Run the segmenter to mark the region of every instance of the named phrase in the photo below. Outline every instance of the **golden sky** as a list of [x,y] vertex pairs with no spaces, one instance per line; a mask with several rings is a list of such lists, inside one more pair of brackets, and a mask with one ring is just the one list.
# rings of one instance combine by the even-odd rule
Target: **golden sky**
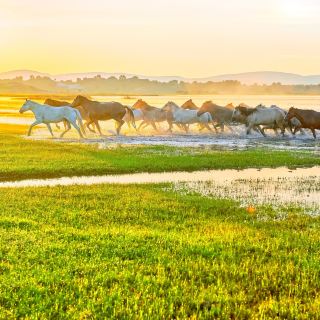
[[148,75],[178,75],[192,77],[200,77],[218,74],[268,70],[312,74],[320,74],[320,0],[314,0],[115,0],[56,0],[52,1],[36,0],[0,0],[0,72],[15,69],[29,69],[53,73],[96,71],[134,73]]

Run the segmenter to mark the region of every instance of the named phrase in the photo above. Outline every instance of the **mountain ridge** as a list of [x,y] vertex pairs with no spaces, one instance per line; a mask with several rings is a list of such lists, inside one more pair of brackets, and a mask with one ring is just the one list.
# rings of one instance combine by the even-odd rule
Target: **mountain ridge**
[[17,77],[23,77],[24,80],[29,79],[31,75],[44,77],[48,77],[57,81],[61,81],[70,80],[74,81],[78,78],[92,78],[99,75],[105,78],[114,77],[119,78],[119,76],[123,75],[130,78],[133,77],[137,77],[141,79],[147,79],[162,82],[168,82],[173,80],[189,82],[197,81],[198,82],[206,82],[211,81],[215,82],[231,80],[237,80],[246,85],[259,84],[259,85],[264,84],[268,85],[279,82],[285,85],[311,85],[320,84],[320,75],[302,75],[294,73],[269,71],[261,71],[216,75],[214,76],[197,78],[177,76],[151,76],[129,73],[125,73],[117,72],[119,73],[97,72],[77,72],[71,73],[53,74],[31,70],[25,69],[15,70],[4,72],[0,72],[0,79],[13,79]]

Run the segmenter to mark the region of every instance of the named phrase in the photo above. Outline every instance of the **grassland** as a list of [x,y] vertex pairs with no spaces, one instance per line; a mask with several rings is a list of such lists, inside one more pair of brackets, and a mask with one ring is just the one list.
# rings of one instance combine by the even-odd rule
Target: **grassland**
[[320,155],[309,152],[292,152],[265,150],[231,151],[220,151],[191,148],[180,148],[161,146],[151,146],[121,147],[99,150],[96,145],[58,143],[51,141],[36,141],[23,139],[17,135],[24,133],[26,128],[21,126],[0,125],[0,181],[18,180],[30,178],[46,178],[67,176],[113,174],[118,173],[174,171],[179,170],[189,171],[211,169],[219,169],[234,168],[241,169],[251,167],[270,167],[287,166],[292,167],[320,165]]
[[85,187],[28,188],[20,190],[6,189],[1,190],[0,205],[0,318],[61,319],[125,319],[214,318],[225,319],[268,318],[303,319],[319,317],[320,311],[320,236],[319,232],[320,218],[312,218],[290,212],[288,219],[281,221],[259,221],[255,215],[250,215],[235,202],[202,198],[196,195],[181,195],[167,191],[167,185],[121,186],[104,185]]
[[[299,209],[289,208],[287,218],[280,221],[273,221],[275,212],[269,208],[258,208],[256,213],[250,214],[235,201],[205,198],[194,194],[178,194],[168,185],[101,185],[45,188],[0,189],[0,319],[186,319],[213,319],[269,319],[301,319],[318,318],[320,313],[320,255],[320,219],[303,215]],[[7,180],[146,171],[160,171],[289,166],[311,166],[320,164],[319,155],[307,152],[286,152],[261,150],[220,152],[209,150],[161,147],[135,147],[100,150],[93,146],[26,140],[20,137],[26,130],[25,126],[0,125],[0,180]],[[261,215],[270,219],[260,219]]]

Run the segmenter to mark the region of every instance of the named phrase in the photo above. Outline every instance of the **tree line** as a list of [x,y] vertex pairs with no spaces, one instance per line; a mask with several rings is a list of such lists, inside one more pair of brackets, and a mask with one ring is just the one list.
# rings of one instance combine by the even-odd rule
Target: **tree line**
[[0,94],[19,94],[23,93],[30,94],[77,94],[100,95],[160,95],[183,94],[189,95],[200,94],[204,94],[216,95],[223,94],[274,95],[320,95],[320,84],[316,85],[284,85],[280,83],[274,83],[270,85],[252,84],[254,85],[245,85],[238,81],[230,80],[218,82],[209,81],[207,82],[187,82],[174,80],[169,82],[162,82],[154,80],[142,79],[135,77],[126,78],[125,76],[104,78],[98,75],[92,78],[79,78],[74,81],[69,80],[63,81],[58,81],[49,77],[33,76],[25,80],[21,77],[10,79],[0,80]]

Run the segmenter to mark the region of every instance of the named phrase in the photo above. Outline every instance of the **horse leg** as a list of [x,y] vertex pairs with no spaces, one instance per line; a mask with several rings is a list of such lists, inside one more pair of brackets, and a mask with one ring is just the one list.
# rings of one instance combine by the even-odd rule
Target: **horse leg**
[[71,128],[71,126],[69,122],[65,123],[67,124],[67,127],[64,132],[61,133],[60,138],[64,138],[63,137],[67,131],[68,132]]
[[56,128],[60,130],[60,127],[58,123],[56,123]]
[[101,133],[101,128],[98,121],[96,120],[93,121],[93,122],[95,125],[101,137],[102,135],[103,137],[102,131]]
[[77,125],[76,121],[72,122],[71,121],[72,126],[78,131],[80,137],[83,138],[84,138],[84,137],[81,131],[79,126]]
[[274,129],[278,135],[277,127],[278,128],[282,129],[281,130],[281,133],[284,138],[285,134],[285,126],[283,122],[279,122],[275,124]]
[[96,133],[96,131],[91,128],[90,129],[90,125],[94,126],[94,125],[93,121],[89,121],[88,123],[88,120],[85,124],[86,128],[87,127],[90,132]]
[[[143,127],[142,126],[146,124],[146,122],[143,120],[140,124],[137,130],[137,131],[141,131],[139,130]],[[147,125],[148,125],[149,124],[147,124]]]
[[33,123],[32,123],[28,131],[27,136],[30,136],[31,134],[32,128],[37,125],[43,122],[37,120]]
[[49,123],[46,124],[49,131],[52,137],[54,137],[51,127]]
[[172,133],[172,129],[173,125],[172,121],[167,120],[169,127],[167,131],[168,132]]
[[205,128],[211,132],[212,132],[212,130],[209,126],[208,123],[203,123],[205,124],[201,124],[201,127],[199,131],[201,131]]
[[224,123],[222,123],[220,124],[221,132],[224,132]]
[[258,127],[258,128],[261,134],[265,137],[266,137],[266,135],[264,131],[264,129],[259,126]]
[[316,139],[316,132],[314,128],[310,128],[312,132],[314,139]]
[[117,129],[116,127],[117,135],[121,134],[120,133],[120,131],[122,126],[125,122],[122,120],[118,121],[120,120],[116,120],[117,122]]
[[[251,125],[246,125],[246,134],[249,135],[251,131],[252,127]],[[259,128],[259,129],[261,133],[261,128]]]
[[64,125],[65,130],[68,126],[68,121],[66,120],[63,121]]
[[151,124],[155,131],[158,131],[158,129],[155,123],[155,122],[152,121]]

